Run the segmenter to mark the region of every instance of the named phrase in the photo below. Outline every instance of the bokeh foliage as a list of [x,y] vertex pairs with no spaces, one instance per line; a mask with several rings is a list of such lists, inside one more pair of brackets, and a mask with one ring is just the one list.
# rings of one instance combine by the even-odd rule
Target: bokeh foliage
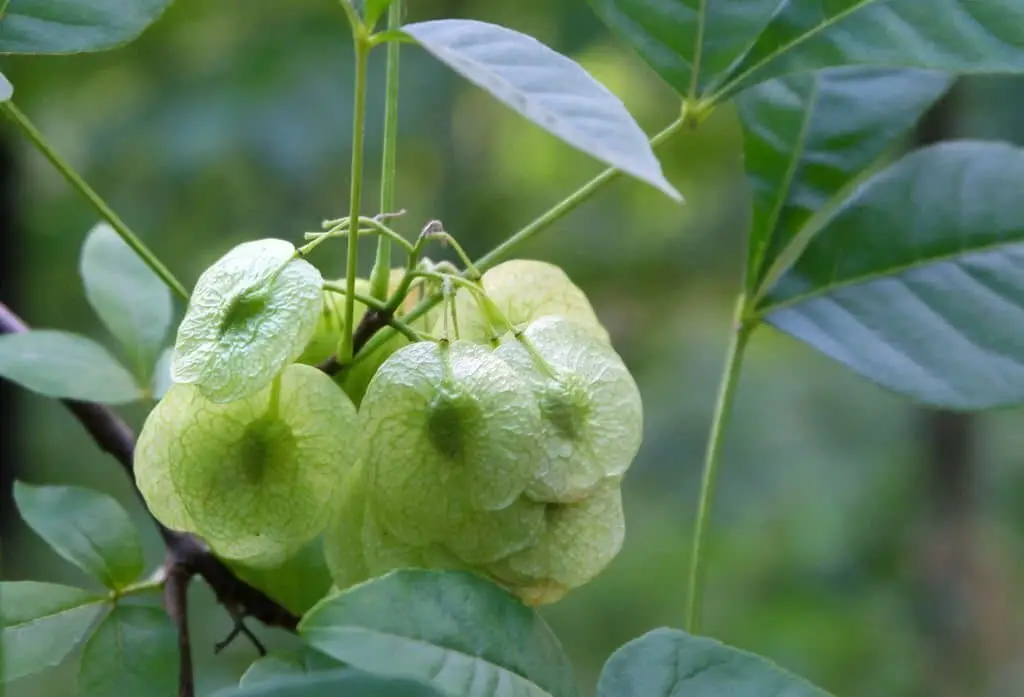
[[[332,0],[293,2],[180,0],[140,41],[114,52],[72,57],[1,58],[0,67],[17,86],[20,105],[188,285],[230,246],[259,236],[295,238],[344,212],[347,196],[350,50],[342,16]],[[745,372],[719,493],[705,627],[724,641],[768,656],[831,691],[849,697],[925,695],[937,666],[930,650],[935,610],[918,585],[919,525],[927,505],[913,407],[769,329],[758,332]],[[623,180],[522,251],[559,264],[587,291],[641,385],[648,415],[644,448],[626,484],[629,531],[624,552],[598,580],[547,611],[589,694],[603,662],[614,648],[656,626],[682,624],[684,567],[699,465],[723,346],[731,290],[739,275],[749,199],[742,168],[739,116],[728,107],[660,151],[668,177],[687,197],[681,208],[645,185]],[[413,47],[403,67],[399,202],[409,213],[397,226],[408,234],[429,218],[440,218],[473,256],[481,253],[599,170],[599,166],[503,108]],[[998,616],[976,695],[1014,694],[1021,633],[1024,527],[1018,410],[982,416],[978,536],[988,572],[999,580],[991,611]],[[25,230],[16,250],[20,271],[16,309],[35,326],[81,331],[110,345],[77,282],[79,248],[95,216],[46,163],[23,147]],[[582,1],[525,0],[515,3],[421,1],[413,4],[410,20],[454,15],[504,23],[569,53],[618,94],[649,133],[671,121],[677,105],[668,86],[603,27]],[[18,475],[28,481],[91,485],[118,496],[144,528],[148,564],[158,562],[159,543],[121,472],[99,453],[58,405],[21,392]],[[1020,139],[1009,79],[971,80],[962,121],[966,133]],[[84,582],[17,522],[4,531],[3,578]],[[241,641],[217,657],[197,650],[197,671],[206,688],[234,681],[253,656]],[[366,205],[373,207],[379,151],[383,64],[373,61]],[[196,647],[211,646],[230,629],[226,615],[204,611],[213,599],[196,583]],[[68,695],[75,671],[17,683],[9,694]]]

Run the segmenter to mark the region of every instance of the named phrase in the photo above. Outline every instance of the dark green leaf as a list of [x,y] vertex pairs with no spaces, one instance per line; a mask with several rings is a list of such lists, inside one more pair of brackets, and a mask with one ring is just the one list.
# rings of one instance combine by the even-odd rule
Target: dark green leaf
[[141,34],[144,29],[157,20],[173,0],[11,0],[0,26],[0,54],[54,54],[88,52],[109,49],[129,42]]
[[111,404],[122,404],[140,399],[142,394],[131,375],[105,348],[83,336],[55,330],[34,330],[27,332],[0,336],[0,376],[47,397],[62,398]]
[[717,79],[725,75],[733,64],[744,55],[767,24],[780,0],[711,1],[707,0],[589,0],[595,11],[609,27],[618,34],[671,86],[681,95],[694,97],[713,87]]
[[676,200],[682,200],[681,195],[665,178],[647,137],[620,100],[576,63],[529,36],[500,26],[472,20],[439,20],[407,25],[403,29],[436,58],[525,117],[570,145],[659,189]]
[[132,605],[117,605],[104,619],[86,642],[79,671],[77,697],[125,697],[129,695],[174,695],[177,690],[179,656],[176,631],[166,612],[160,607]]
[[170,292],[163,282],[117,233],[112,227],[101,222],[90,231],[82,248],[80,263],[80,270],[89,302],[111,332],[122,344],[139,381],[144,384],[150,382],[154,365],[171,322],[172,304]]
[[797,263],[770,292],[760,309],[769,323],[802,340],[873,381],[923,403],[957,409],[981,409],[1024,402],[1024,224],[1021,184],[1024,180],[1024,151],[1006,144],[962,141],[937,145],[913,153],[870,179],[833,213]]
[[0,103],[9,101],[13,95],[13,87],[6,77],[0,72]]
[[426,683],[409,679],[379,676],[348,668],[323,672],[281,676],[255,683],[218,691],[213,697],[340,697],[344,696],[359,697],[442,697],[439,692]]
[[754,203],[754,219],[751,231],[748,266],[748,292],[753,292],[762,282],[771,264],[782,254],[798,254],[805,233],[800,232],[814,215],[827,208],[912,125],[946,90],[952,81],[946,74],[929,71],[838,68],[811,74],[793,75],[766,82],[741,94],[736,101],[744,130],[745,160]]
[[862,64],[878,67],[899,67],[933,69],[954,72],[1024,72],[1024,5],[1016,0],[833,0],[793,0],[779,5],[779,10],[742,61],[732,71],[728,83],[714,98],[721,99],[752,85],[783,74],[816,70],[832,66]]
[[111,588],[121,588],[135,581],[143,571],[143,560],[138,534],[124,509],[110,496],[84,488],[65,486],[34,486],[15,481],[14,497],[20,513],[30,527],[63,557],[81,568]]
[[307,646],[294,651],[271,653],[252,663],[240,680],[240,686],[249,687],[285,676],[301,675],[326,671],[338,668],[343,664]]
[[727,646],[708,638],[693,636],[678,630],[663,628],[652,631],[624,645],[613,654],[602,670],[597,689],[597,697],[765,697],[829,697],[827,693],[759,656]]
[[571,666],[558,641],[541,616],[484,578],[470,573],[415,570],[399,570],[347,590],[320,603],[309,612],[300,625],[300,633],[312,646],[350,665],[371,672],[425,679],[451,697],[495,697],[528,696],[577,697]]
[[678,629],[659,628],[651,631],[614,652],[604,665],[597,686],[597,697],[679,697],[692,695],[696,697],[828,697],[827,693],[760,656],[726,646],[712,639],[691,636]]
[[0,672],[3,682],[12,681],[59,664],[85,636],[103,606],[104,598],[79,588],[40,582],[0,582],[0,620],[2,624],[2,641],[0,647]]

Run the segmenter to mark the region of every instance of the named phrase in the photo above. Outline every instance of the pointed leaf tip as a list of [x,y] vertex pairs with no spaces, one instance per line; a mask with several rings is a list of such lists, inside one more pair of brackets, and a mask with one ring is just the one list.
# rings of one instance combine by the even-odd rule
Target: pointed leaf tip
[[121,588],[133,582],[141,575],[143,568],[141,545],[136,529],[124,508],[111,496],[85,488],[69,486],[36,486],[16,480],[13,491],[16,504],[25,522],[61,556],[82,569],[111,589]]
[[668,181],[646,135],[620,100],[576,62],[527,35],[507,28],[479,21],[451,19],[430,21],[406,25],[402,30],[440,61],[526,118],[573,147],[660,190],[680,203],[684,197]]

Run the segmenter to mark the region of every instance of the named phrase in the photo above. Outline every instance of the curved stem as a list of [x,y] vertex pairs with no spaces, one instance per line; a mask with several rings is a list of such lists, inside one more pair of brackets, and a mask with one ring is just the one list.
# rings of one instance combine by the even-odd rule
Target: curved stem
[[121,237],[163,282],[184,301],[189,301],[189,293],[171,272],[88,184],[50,145],[42,134],[20,110],[9,100],[0,106],[40,153],[61,173],[71,186],[80,192]]
[[[369,308],[378,311],[387,311],[386,303],[376,298],[356,291],[354,294],[355,299],[365,305]],[[325,290],[345,296],[349,294],[346,287],[342,287],[338,284],[331,282],[325,282],[323,286]]]
[[[395,182],[396,178],[399,84],[400,50],[400,42],[390,42],[387,47],[385,107],[382,162],[380,212],[391,211],[395,205]],[[378,241],[375,263],[371,275],[371,294],[382,299],[386,298],[391,264],[391,256],[390,239],[382,236]],[[387,29],[391,31],[400,29],[403,0],[393,0],[389,8]]]
[[[370,48],[362,26],[353,25],[353,36],[355,60],[355,82],[353,102],[353,126],[350,201],[349,220],[359,221],[362,190],[363,158],[363,146],[365,126],[367,67],[367,59]],[[343,335],[340,359],[343,363],[352,359],[353,352],[353,339],[355,288],[358,260],[358,247],[359,237],[358,233],[348,235],[348,248],[346,272],[345,325],[348,329]]]
[[689,575],[689,590],[687,606],[686,631],[696,634],[700,629],[703,582],[703,551],[705,547],[725,431],[731,413],[746,346],[750,335],[756,324],[744,319],[747,303],[745,295],[741,294],[737,300],[733,317],[732,331],[725,364],[718,391],[704,462],[697,514],[693,533]]
[[[609,168],[585,184],[568,197],[535,219],[475,262],[475,266],[479,273],[483,273],[503,259],[517,247],[530,240],[545,229],[583,204],[620,174],[620,170]],[[683,113],[667,127],[652,138],[651,143],[656,147],[677,133],[691,122],[684,107]],[[435,293],[423,299],[403,317],[408,323],[424,315],[436,306],[442,299],[442,293]],[[376,332],[363,346],[359,354],[370,353],[391,339],[392,332],[385,328]],[[359,360],[358,355],[352,365]]]
[[[475,265],[481,273],[493,266],[506,256],[515,248],[528,241],[587,201],[607,184],[613,181],[621,174],[621,170],[609,168],[599,174],[576,191],[508,238],[478,260]],[[651,139],[651,145],[656,146],[674,135],[687,124],[687,118],[685,113]]]
[[441,240],[452,247],[456,252],[457,255],[464,265],[471,278],[479,279],[481,274],[471,259],[462,247],[453,236],[446,232],[440,232],[431,234],[431,238]]

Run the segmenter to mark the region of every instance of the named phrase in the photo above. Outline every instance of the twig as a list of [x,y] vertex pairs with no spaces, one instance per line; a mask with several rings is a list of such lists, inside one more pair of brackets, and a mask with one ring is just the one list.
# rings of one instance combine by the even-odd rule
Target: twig
[[186,569],[177,565],[172,552],[168,550],[166,564],[169,571],[165,580],[164,593],[164,606],[177,630],[179,654],[179,697],[194,697],[194,678],[188,617],[188,589],[192,574]]
[[[391,323],[393,313],[386,310],[374,310],[370,309],[365,312],[354,333],[353,340],[353,355],[357,354],[376,333]],[[343,366],[336,355],[332,355],[317,367],[328,375],[333,376],[340,372]]]
[[[300,618],[258,589],[241,580],[198,538],[193,535],[169,529],[154,519],[167,550],[165,561],[165,604],[179,631],[179,647],[181,651],[181,677],[179,697],[189,697],[193,694],[191,660],[187,621],[187,588],[192,576],[200,576],[212,589],[219,603],[225,607],[236,623],[247,617],[254,617],[266,626],[278,627],[295,632]],[[114,457],[134,482],[133,461],[135,437],[132,431],[114,411],[100,404],[62,399],[63,403],[82,425],[100,449]],[[4,304],[0,302],[0,334],[28,332],[28,326]]]

